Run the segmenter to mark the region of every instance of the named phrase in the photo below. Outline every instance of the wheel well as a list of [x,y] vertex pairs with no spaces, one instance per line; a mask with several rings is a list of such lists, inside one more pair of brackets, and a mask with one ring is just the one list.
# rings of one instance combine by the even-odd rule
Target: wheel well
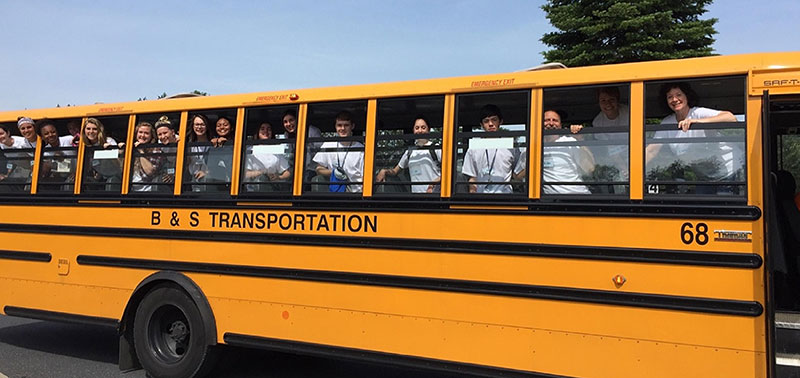
[[172,271],[161,271],[153,274],[144,279],[136,288],[128,301],[119,324],[118,330],[120,337],[119,360],[120,369],[124,371],[140,368],[132,342],[132,332],[136,311],[143,298],[156,287],[163,285],[172,285],[181,289],[191,297],[199,310],[202,317],[206,333],[208,335],[209,345],[217,345],[216,321],[207,298],[197,284],[183,273]]

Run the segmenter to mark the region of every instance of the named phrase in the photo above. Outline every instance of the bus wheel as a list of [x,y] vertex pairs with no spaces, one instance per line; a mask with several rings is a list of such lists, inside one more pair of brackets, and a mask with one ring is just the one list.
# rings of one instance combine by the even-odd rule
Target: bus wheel
[[210,335],[206,335],[201,314],[193,300],[181,288],[165,285],[156,287],[145,296],[137,308],[134,321],[133,338],[137,356],[143,368],[154,378],[181,378],[200,377],[208,373],[216,359],[215,351],[208,341]]

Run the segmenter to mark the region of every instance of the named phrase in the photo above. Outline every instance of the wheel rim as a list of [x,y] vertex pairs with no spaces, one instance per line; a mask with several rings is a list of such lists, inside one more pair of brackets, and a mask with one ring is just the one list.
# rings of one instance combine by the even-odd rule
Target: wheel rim
[[153,313],[148,326],[150,339],[151,349],[156,355],[157,358],[168,363],[176,363],[180,361],[187,352],[189,348],[191,337],[191,331],[189,327],[189,323],[184,313],[178,308],[174,306],[162,306]]

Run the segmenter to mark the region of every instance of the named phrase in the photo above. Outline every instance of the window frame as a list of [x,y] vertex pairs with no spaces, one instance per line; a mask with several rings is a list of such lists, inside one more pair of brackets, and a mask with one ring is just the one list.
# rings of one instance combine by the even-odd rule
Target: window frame
[[[658,202],[681,203],[720,203],[740,205],[749,202],[749,186],[748,137],[748,78],[748,74],[734,74],[700,77],[683,77],[645,81],[643,83],[643,105],[642,114],[644,119],[642,165],[643,201],[649,203]],[[690,84],[697,93],[694,83],[718,80],[734,80],[741,79],[741,107],[744,120],[735,122],[724,122],[704,124],[698,128],[702,130],[715,129],[743,129],[743,180],[741,184],[734,184],[742,186],[742,195],[696,194],[651,194],[648,189],[646,151],[649,144],[647,135],[648,131],[659,131],[661,125],[648,125],[648,109],[647,96],[649,88],[656,88],[657,93],[662,84],[684,82]],[[705,107],[702,101],[698,100],[697,107]],[[728,110],[737,115],[733,110]],[[702,97],[698,93],[698,99]],[[718,110],[727,110],[729,109],[714,109]],[[729,127],[734,124],[737,127]]]
[[[530,176],[529,157],[524,158],[526,174],[523,181],[515,181],[513,177],[516,163],[512,164],[511,171],[512,179],[506,184],[501,184],[511,186],[512,193],[469,193],[469,182],[459,181],[459,176],[463,174],[463,160],[461,169],[458,169],[459,155],[459,141],[464,138],[461,134],[466,134],[467,143],[476,134],[482,134],[486,131],[478,131],[460,132],[459,128],[461,115],[460,108],[461,102],[464,97],[473,96],[513,95],[517,94],[524,95],[525,112],[524,110],[525,129],[520,136],[518,131],[507,131],[499,130],[495,132],[498,138],[524,136],[526,152],[530,150],[531,142],[531,132],[532,122],[531,115],[533,95],[531,89],[525,88],[483,92],[472,92],[456,93],[453,102],[453,123],[452,132],[449,136],[452,140],[451,161],[450,184],[451,200],[465,200],[485,202],[494,200],[507,201],[527,201],[529,197]],[[514,161],[518,162],[522,160],[522,152]],[[466,191],[459,190],[459,186],[468,186]],[[468,145],[464,150],[464,157],[469,149]],[[521,186],[521,189],[515,190],[515,186]],[[474,110],[480,112],[480,106]],[[508,118],[504,114],[504,121]]]

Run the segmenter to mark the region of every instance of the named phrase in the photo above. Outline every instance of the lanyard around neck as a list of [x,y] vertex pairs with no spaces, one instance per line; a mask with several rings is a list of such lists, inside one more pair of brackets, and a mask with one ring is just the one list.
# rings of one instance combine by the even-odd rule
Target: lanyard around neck
[[[337,167],[342,168],[343,168],[342,162],[343,160],[345,164],[346,162],[347,156],[349,152],[350,148],[350,146],[347,146],[347,149],[343,158],[340,161],[339,155],[340,157],[339,152],[336,152],[337,162]],[[339,148],[345,147],[339,142],[337,142]]]
[[489,162],[488,172],[488,176],[490,176],[491,177],[496,159],[497,155],[497,149],[494,149],[494,154],[492,159],[490,163],[489,161],[489,157],[488,150],[485,150],[486,158],[488,164]]

